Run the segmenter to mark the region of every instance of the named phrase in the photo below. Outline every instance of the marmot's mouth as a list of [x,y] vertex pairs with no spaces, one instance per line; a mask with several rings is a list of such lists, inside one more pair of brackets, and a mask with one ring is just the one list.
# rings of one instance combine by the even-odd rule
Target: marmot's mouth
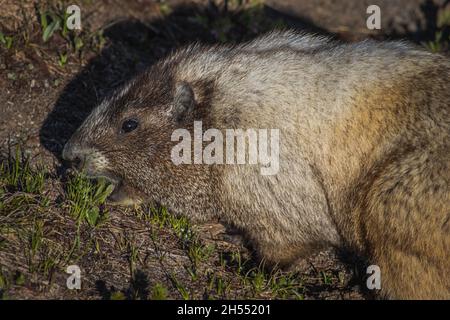
[[96,171],[84,168],[82,169],[77,171],[81,172],[89,178],[92,179],[98,179],[98,180],[102,179],[111,184],[115,186],[121,183],[122,179],[120,176],[108,170]]
[[113,188],[112,192],[108,195],[108,200],[112,199],[113,203],[116,196],[117,198],[117,194],[120,194],[120,189],[122,189],[122,179],[118,176],[110,172],[98,172],[94,173],[90,172],[85,172],[86,176],[91,179],[98,180],[102,179],[107,181],[106,182],[114,187]]
[[113,203],[118,202],[119,198],[121,197],[122,191],[121,191],[123,187],[121,183],[117,184],[113,184],[114,188],[112,192],[108,195],[107,199],[108,201]]
[[97,173],[86,172],[87,176],[93,179],[104,179],[113,186],[112,192],[108,195],[107,199],[110,204],[117,205],[127,205],[127,206],[139,203],[142,201],[137,195],[135,190],[124,182],[124,180],[119,176],[109,171],[103,172],[95,172]]
[[104,179],[113,186],[113,190],[112,191],[108,196],[107,198],[109,202],[113,203],[120,202],[120,200],[123,196],[123,190],[122,192],[123,187],[123,183],[121,179],[115,175],[108,173],[100,175],[99,175],[94,178],[102,178]]
[[129,206],[138,204],[142,202],[142,198],[140,197],[138,192],[132,187],[123,183],[122,180],[119,184],[115,185],[113,192],[108,196],[108,201],[112,204]]

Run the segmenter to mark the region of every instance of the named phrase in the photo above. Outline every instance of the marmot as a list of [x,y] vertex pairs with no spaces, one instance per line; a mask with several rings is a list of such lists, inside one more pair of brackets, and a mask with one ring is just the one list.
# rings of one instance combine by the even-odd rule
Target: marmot
[[[64,147],[63,159],[78,162],[92,177],[105,176],[117,185],[111,199],[128,204],[138,201],[155,201],[173,212],[197,221],[219,218],[243,231],[261,257],[270,262],[285,266],[323,246],[346,247],[362,255],[381,269],[381,294],[387,298],[412,299],[433,298],[450,299],[450,168],[450,62],[444,57],[402,42],[379,42],[368,40],[353,44],[345,44],[323,37],[285,31],[271,33],[244,44],[207,46],[196,44],[179,50],[152,66],[104,101],[91,113]],[[176,143],[170,138],[177,128],[193,129],[193,122],[202,120],[203,128],[274,128],[280,130],[279,171],[273,175],[261,175],[257,165],[239,165],[173,164],[170,151]]]

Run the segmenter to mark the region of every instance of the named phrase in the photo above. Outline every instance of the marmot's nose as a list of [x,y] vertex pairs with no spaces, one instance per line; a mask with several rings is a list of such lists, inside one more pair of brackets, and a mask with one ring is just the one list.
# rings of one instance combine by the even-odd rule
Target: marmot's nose
[[63,149],[62,156],[63,159],[71,163],[71,165],[78,169],[80,169],[81,168],[83,164],[83,160],[85,156],[83,150],[83,149],[79,144],[68,141],[65,145]]

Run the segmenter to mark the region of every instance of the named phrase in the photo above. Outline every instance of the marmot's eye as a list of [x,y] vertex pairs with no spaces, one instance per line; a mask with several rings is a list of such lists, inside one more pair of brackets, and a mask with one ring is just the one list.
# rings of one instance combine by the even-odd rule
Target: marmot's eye
[[139,123],[138,122],[136,119],[127,119],[129,120],[125,120],[122,124],[122,131],[125,133],[131,132],[137,128]]

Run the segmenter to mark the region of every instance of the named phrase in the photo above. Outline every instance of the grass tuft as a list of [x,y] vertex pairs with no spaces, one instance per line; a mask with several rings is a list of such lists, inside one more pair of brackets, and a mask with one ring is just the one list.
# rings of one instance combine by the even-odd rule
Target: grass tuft
[[33,170],[30,165],[30,159],[18,146],[16,149],[15,156],[9,156],[8,160],[0,164],[0,185],[3,193],[6,192],[20,192],[34,194],[41,194],[43,189],[46,173],[43,168],[37,168]]
[[107,219],[107,211],[103,210],[102,206],[105,202],[107,197],[112,191],[114,187],[103,179],[99,179],[96,183],[82,174],[78,174],[70,178],[67,184],[67,194],[66,192],[69,214],[77,220],[78,224],[86,221],[91,227],[96,227]]
[[150,298],[152,300],[167,300],[168,296],[168,291],[166,287],[162,284],[161,283],[157,283],[153,286]]

